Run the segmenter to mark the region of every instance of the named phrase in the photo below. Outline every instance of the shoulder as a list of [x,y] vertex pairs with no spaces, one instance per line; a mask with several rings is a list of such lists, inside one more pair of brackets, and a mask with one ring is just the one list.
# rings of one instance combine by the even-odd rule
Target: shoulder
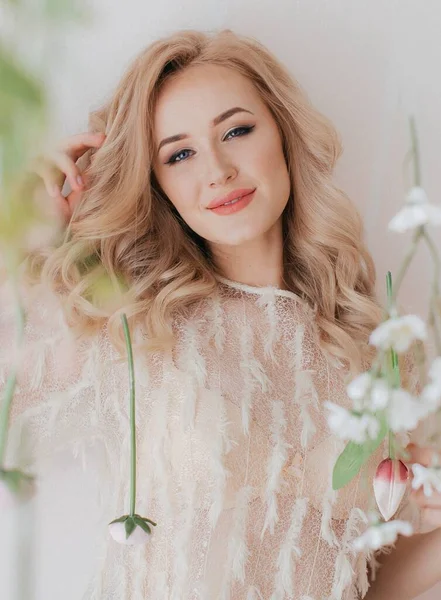
[[88,355],[92,354],[96,357],[101,354],[93,349],[98,347],[102,334],[87,337],[78,335],[69,324],[63,306],[63,299],[45,285],[21,286],[16,290],[10,281],[1,281],[0,286],[0,366],[8,372],[14,365],[17,369],[19,381],[27,380],[33,372],[31,380],[34,389],[48,380],[54,381],[69,380],[77,376],[82,364]]

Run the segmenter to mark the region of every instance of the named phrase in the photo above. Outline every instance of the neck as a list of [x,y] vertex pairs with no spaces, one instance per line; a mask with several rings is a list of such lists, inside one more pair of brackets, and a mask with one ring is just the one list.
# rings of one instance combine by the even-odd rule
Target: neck
[[280,222],[262,236],[240,245],[235,246],[229,245],[211,244],[211,249],[217,266],[224,277],[247,285],[260,287],[273,286],[282,289],[286,288],[283,282],[283,249],[282,228]]

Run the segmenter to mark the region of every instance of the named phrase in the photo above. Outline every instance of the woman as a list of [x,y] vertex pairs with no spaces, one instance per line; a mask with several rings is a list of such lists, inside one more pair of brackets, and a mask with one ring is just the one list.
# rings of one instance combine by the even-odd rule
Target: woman
[[[333,126],[311,104],[285,68],[260,43],[227,30],[213,35],[184,30],[154,43],[135,58],[107,105],[91,115],[90,133],[74,137],[40,169],[47,188],[69,222],[67,239],[57,247],[31,257],[30,272],[43,278],[27,305],[29,312],[27,352],[12,417],[15,441],[24,427],[34,470],[42,480],[52,467],[48,458],[68,447],[83,457],[86,472],[95,477],[102,497],[101,518],[88,540],[102,544],[85,569],[91,576],[84,599],[251,599],[353,600],[367,594],[370,556],[355,553],[350,542],[365,529],[364,511],[372,507],[372,495],[361,474],[336,494],[331,487],[332,466],[344,445],[329,432],[323,407],[325,399],[349,407],[345,387],[350,378],[365,368],[372,356],[367,337],[383,316],[374,294],[375,268],[362,239],[362,222],[352,203],[332,182],[332,172],[342,148]],[[156,522],[149,543],[138,546],[119,545],[108,536],[107,523],[128,509],[128,379],[120,317],[122,310],[128,315],[135,346],[137,398],[138,486],[137,512]],[[122,304],[92,303],[94,282],[104,273],[129,284]],[[80,532],[85,518],[78,506],[82,492],[70,507],[70,518]],[[364,470],[368,483],[383,455],[381,447]],[[72,193],[65,199],[61,192],[59,173],[71,183]],[[87,149],[83,174],[75,161]],[[8,335],[9,315],[2,319],[2,335]],[[63,587],[63,599],[76,597]]]

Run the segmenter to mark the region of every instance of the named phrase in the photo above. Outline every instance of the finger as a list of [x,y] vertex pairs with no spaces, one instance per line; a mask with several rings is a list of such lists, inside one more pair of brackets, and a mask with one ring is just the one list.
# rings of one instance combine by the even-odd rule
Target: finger
[[441,508],[441,494],[435,490],[433,490],[431,496],[425,496],[423,487],[416,490],[412,490],[410,494],[410,500],[415,503],[422,507],[437,508]]
[[431,464],[432,458],[435,452],[434,449],[427,447],[423,447],[411,444],[405,448],[409,455],[409,459],[405,462],[412,463],[416,463],[420,464],[424,466],[430,466]]
[[46,190],[50,196],[55,197],[62,188],[66,178],[65,174],[61,171],[50,161],[45,157],[39,157],[32,163],[32,170],[40,176],[44,183]]
[[82,192],[78,191],[72,191],[65,199],[67,204],[70,215],[71,217],[72,215],[74,210],[79,203],[82,197]]
[[68,155],[73,161],[77,161],[85,152],[91,148],[97,148],[101,147],[107,136],[103,133],[99,133],[85,132],[83,133],[77,134],[70,137],[61,145],[60,150]]
[[63,220],[66,224],[71,219],[72,213],[68,202],[61,192],[61,190],[58,186],[54,186],[54,191],[52,195],[57,209]]
[[[84,187],[84,183],[80,169],[72,159],[65,153],[61,152],[57,152],[48,156],[48,159],[52,161],[52,168],[55,166],[68,180],[72,190],[82,190]],[[59,180],[57,176],[57,184]]]

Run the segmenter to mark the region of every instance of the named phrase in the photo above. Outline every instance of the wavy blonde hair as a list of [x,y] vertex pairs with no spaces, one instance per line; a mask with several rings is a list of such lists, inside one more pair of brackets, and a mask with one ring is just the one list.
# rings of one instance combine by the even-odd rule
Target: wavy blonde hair
[[255,39],[239,35],[227,29],[211,34],[193,30],[182,30],[155,42],[141,52],[131,64],[108,102],[90,115],[90,131],[106,133],[106,141],[98,151],[90,151],[86,158],[89,186],[72,218],[67,239],[60,246],[33,258],[30,264],[54,290],[61,291],[70,323],[82,331],[93,332],[106,322],[113,340],[118,345],[123,340],[119,317],[123,306],[101,307],[91,301],[91,292],[98,277],[105,272],[115,283],[121,274],[129,286],[124,298],[124,309],[129,319],[142,319],[147,328],[149,349],[157,349],[173,343],[172,316],[215,293],[217,288],[216,267],[204,242],[185,225],[156,181],[152,167],[155,149],[152,114],[163,83],[190,66],[213,64],[226,66],[249,78],[272,113],[282,136],[284,153],[291,181],[291,194],[283,215],[284,249],[284,281],[287,288],[317,307],[316,321],[322,348],[357,372],[374,355],[368,344],[369,333],[383,318],[383,312],[375,296],[375,266],[363,240],[363,226],[359,213],[343,191],[332,183],[333,168],[342,151],[341,141],[331,122],[313,107],[304,92],[285,67]]

